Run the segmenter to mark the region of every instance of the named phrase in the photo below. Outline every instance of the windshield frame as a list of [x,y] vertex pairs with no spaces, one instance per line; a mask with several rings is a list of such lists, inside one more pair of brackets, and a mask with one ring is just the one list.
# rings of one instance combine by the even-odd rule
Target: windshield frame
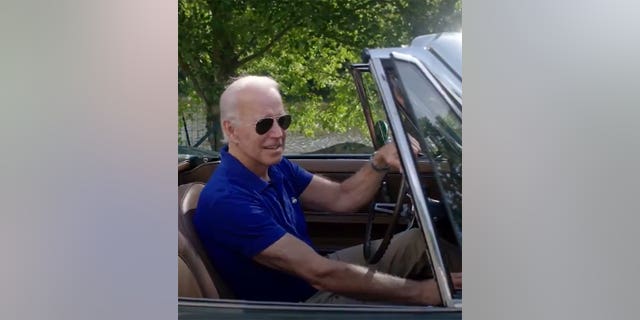
[[[417,168],[417,160],[411,149],[407,134],[403,126],[400,114],[392,93],[389,81],[387,77],[383,60],[388,60],[396,57],[416,65],[427,77],[439,89],[439,93],[444,97],[452,109],[456,110],[451,101],[440,87],[438,83],[419,60],[405,54],[397,57],[397,52],[391,52],[387,57],[371,56],[369,62],[371,74],[375,78],[380,97],[383,103],[392,134],[400,155],[402,167],[412,194],[416,215],[427,243],[427,250],[442,299],[446,307],[461,307],[463,299],[453,298],[452,289],[438,243],[434,226],[427,205],[427,200],[421,185]],[[457,114],[461,117],[459,110]]]
[[415,65],[431,83],[433,83],[435,88],[443,99],[445,100],[451,110],[457,115],[459,119],[462,119],[462,112],[457,106],[451,99],[449,94],[445,90],[442,86],[440,82],[437,78],[428,68],[423,65],[420,60],[413,56],[404,53],[396,52],[391,52],[390,56],[392,60],[397,60]]
[[[443,197],[445,207],[451,221],[452,229],[456,236],[458,243],[462,245],[462,130],[462,119],[461,110],[449,97],[429,68],[425,67],[418,58],[408,55],[391,52],[390,56],[393,64],[393,71],[398,75],[397,86],[403,88],[401,94],[406,102],[405,113],[411,113],[409,121],[425,144],[426,154],[433,166],[438,186]],[[405,74],[400,71],[409,66],[422,77],[426,78],[429,89],[435,91],[438,100],[431,105],[414,95],[410,95],[408,88],[409,84],[404,78]],[[440,125],[433,124],[433,128],[443,137],[445,141],[436,137],[426,136],[422,131],[421,121],[416,121],[416,112],[424,107],[427,114],[435,112],[436,114],[434,122],[438,122],[436,117],[450,115],[460,127],[454,128],[446,124]],[[439,156],[433,153],[439,148]],[[444,162],[438,157],[445,156]],[[441,167],[443,165],[448,167],[446,169]],[[410,73],[405,75],[410,78]],[[443,152],[447,149],[451,152]]]

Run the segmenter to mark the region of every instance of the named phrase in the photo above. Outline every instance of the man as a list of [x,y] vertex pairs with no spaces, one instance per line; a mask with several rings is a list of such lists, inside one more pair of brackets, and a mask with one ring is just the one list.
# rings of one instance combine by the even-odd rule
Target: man
[[[292,119],[285,112],[277,83],[269,77],[247,76],[234,81],[222,94],[220,101],[222,129],[228,144],[221,152],[221,163],[201,193],[194,222],[197,231],[207,252],[221,276],[239,299],[331,303],[351,303],[366,301],[424,305],[439,305],[441,301],[434,280],[414,281],[401,277],[417,277],[427,269],[424,241],[416,230],[396,236],[385,256],[376,266],[365,267],[361,246],[341,250],[327,257],[320,256],[314,249],[307,233],[301,202],[306,207],[334,212],[349,212],[357,209],[371,200],[389,167],[399,168],[400,164],[395,145],[389,144],[382,147],[372,157],[370,163],[340,184],[310,173],[283,157],[287,129]],[[453,282],[461,287],[461,274],[453,274]]]

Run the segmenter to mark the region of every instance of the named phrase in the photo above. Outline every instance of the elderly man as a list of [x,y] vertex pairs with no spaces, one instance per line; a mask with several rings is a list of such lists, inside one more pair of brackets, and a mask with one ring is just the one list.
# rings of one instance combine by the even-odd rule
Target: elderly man
[[[234,81],[223,93],[220,100],[222,129],[228,144],[221,150],[221,163],[201,193],[194,222],[197,231],[207,252],[221,276],[239,299],[327,303],[358,303],[366,301],[423,305],[439,305],[441,300],[434,280],[408,280],[431,272],[426,257],[425,242],[416,228],[395,236],[384,258],[374,266],[367,266],[362,255],[362,247],[358,246],[338,251],[325,257],[315,251],[308,235],[302,208],[302,202],[306,207],[334,212],[350,212],[371,201],[388,169],[400,165],[395,145],[387,144],[376,152],[369,163],[348,179],[340,183],[312,174],[283,157],[287,130],[292,118],[285,111],[277,83],[269,77],[245,76]],[[452,276],[455,285],[461,287],[461,274],[457,273]]]

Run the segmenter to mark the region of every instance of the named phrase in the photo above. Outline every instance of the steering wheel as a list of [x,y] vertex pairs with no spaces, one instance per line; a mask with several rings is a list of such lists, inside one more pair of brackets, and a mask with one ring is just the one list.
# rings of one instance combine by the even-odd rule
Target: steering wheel
[[395,228],[403,210],[411,210],[410,207],[403,206],[406,195],[407,185],[406,177],[404,173],[401,173],[402,177],[400,188],[395,204],[391,221],[388,225],[383,239],[373,255],[371,253],[371,233],[376,212],[375,207],[375,200],[371,205],[369,209],[367,223],[365,233],[365,240],[363,244],[363,252],[365,260],[369,264],[375,264],[381,259],[387,249],[394,234]]

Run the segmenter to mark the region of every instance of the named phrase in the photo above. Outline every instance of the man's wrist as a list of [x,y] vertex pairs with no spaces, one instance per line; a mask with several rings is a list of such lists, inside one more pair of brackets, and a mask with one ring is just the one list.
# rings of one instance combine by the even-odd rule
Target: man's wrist
[[375,159],[376,152],[373,152],[369,160],[369,162],[373,170],[380,173],[386,173],[390,170],[390,166],[387,164],[383,166],[377,165],[376,166]]

